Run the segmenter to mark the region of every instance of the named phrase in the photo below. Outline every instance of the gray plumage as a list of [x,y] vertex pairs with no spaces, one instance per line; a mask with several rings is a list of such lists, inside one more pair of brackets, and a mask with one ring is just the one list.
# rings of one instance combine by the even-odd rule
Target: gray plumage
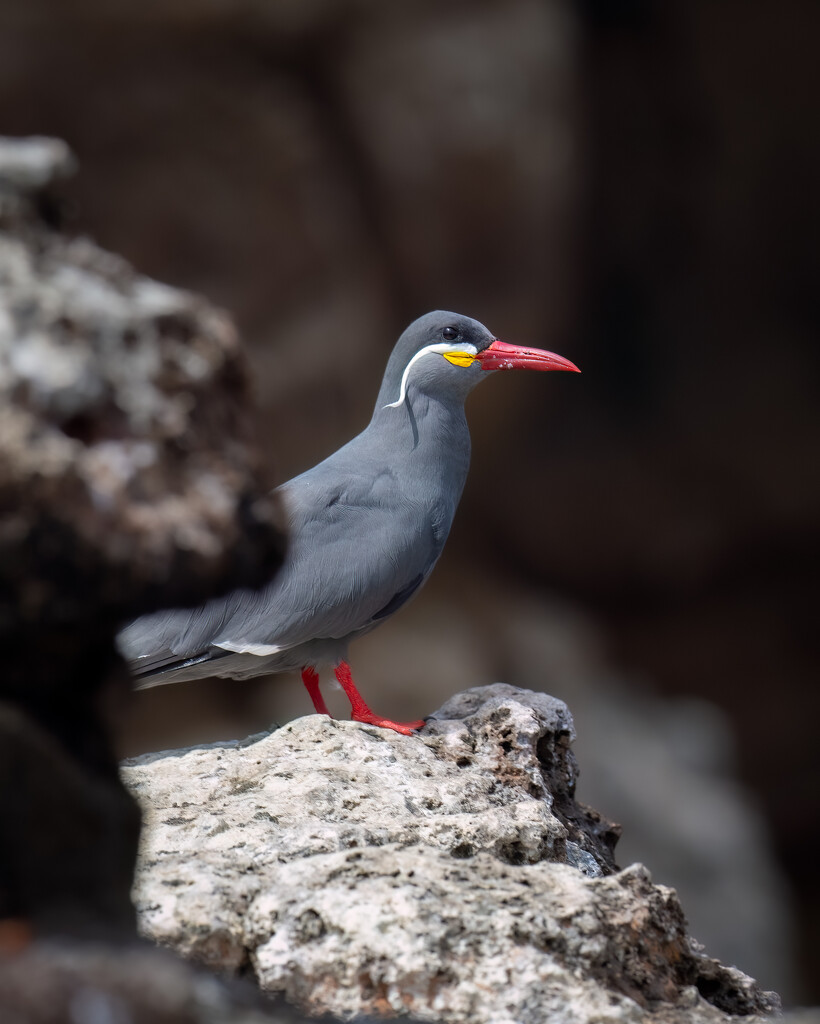
[[486,372],[503,369],[578,370],[571,362],[552,353],[502,343],[477,321],[441,310],[418,319],[402,334],[390,356],[371,421],[365,430],[328,459],[279,488],[289,518],[289,545],[284,566],[273,580],[259,591],[239,590],[194,610],[164,611],[138,619],[123,630],[117,641],[142,687],[215,675],[235,678],[298,669],[317,712],[329,713],[319,691],[318,665],[331,664],[351,703],[353,719],[410,734],[424,722],[397,723],[373,713],[356,689],[346,661],[348,644],[396,612],[422,586],[442,552],[466,479],[470,455],[470,440],[463,407],[465,398]]
[[480,362],[456,366],[441,354],[447,349],[481,353],[496,340],[480,322],[441,310],[419,318],[401,335],[389,360],[372,418],[362,433],[318,465],[279,488],[289,519],[289,547],[284,566],[273,581],[259,591],[239,590],[196,609],[164,611],[142,617],[122,630],[118,643],[142,687],[211,676],[239,678],[343,661],[351,640],[370,631],[401,607],[425,582],[442,551],[465,483],[470,457],[470,439],[463,406],[467,394],[483,376]]

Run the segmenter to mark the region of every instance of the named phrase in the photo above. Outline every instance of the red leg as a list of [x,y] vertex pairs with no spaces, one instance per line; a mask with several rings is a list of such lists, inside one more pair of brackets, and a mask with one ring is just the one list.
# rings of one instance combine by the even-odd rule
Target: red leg
[[425,724],[424,720],[402,723],[395,722],[377,715],[372,712],[359,693],[353,681],[350,668],[346,662],[341,661],[335,670],[335,675],[351,703],[351,720],[383,727],[407,735],[411,735]]
[[327,707],[320,692],[319,683],[319,676],[313,667],[309,666],[305,666],[301,672],[301,677],[315,708],[316,712],[331,717]]

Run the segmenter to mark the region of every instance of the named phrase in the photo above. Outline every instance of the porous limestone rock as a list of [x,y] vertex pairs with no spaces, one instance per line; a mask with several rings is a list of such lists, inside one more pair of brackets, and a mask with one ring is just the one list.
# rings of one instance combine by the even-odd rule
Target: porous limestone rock
[[497,683],[458,695],[436,713],[419,736],[408,737],[355,723],[311,716],[250,740],[134,758],[122,768],[125,781],[142,805],[146,820],[134,897],[144,935],[221,970],[253,971],[265,992],[280,993],[309,1012],[411,1014],[421,1019],[476,1024],[607,1021],[714,1022],[773,1011],[777,1001],[744,975],[702,955],[686,934],[683,913],[674,891],[654,884],[640,864],[619,872],[612,857],[618,829],[573,799],[577,769],[570,745],[574,735],[571,716],[562,701]]

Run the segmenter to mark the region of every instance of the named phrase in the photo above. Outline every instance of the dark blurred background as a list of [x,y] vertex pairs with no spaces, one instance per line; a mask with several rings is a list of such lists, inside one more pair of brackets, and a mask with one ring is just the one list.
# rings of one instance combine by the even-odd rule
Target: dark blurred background
[[[158,279],[202,292],[234,314],[247,343],[258,393],[260,437],[278,481],[314,464],[367,423],[389,349],[405,323],[432,308],[449,308],[475,316],[506,340],[554,349],[579,363],[584,375],[501,375],[470,398],[474,467],[445,557],[420,601],[353,650],[353,665],[363,691],[384,715],[419,717],[460,687],[501,680],[550,690],[570,702],[578,722],[583,797],[624,824],[627,856],[648,862],[657,881],[675,885],[706,947],[799,1001],[820,1001],[818,717],[820,506],[816,253],[819,164],[816,45],[820,7],[814,0],[464,0],[452,3],[300,0],[0,0],[0,134],[58,134],[74,147],[82,171],[65,189],[64,220]],[[140,693],[122,748],[127,752],[240,735],[310,709],[297,679],[236,685],[212,680]],[[666,827],[666,855],[651,845]]]

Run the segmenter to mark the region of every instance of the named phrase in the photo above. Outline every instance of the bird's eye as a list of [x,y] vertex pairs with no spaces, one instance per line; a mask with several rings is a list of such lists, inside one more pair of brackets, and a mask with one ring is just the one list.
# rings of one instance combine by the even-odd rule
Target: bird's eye
[[442,335],[443,339],[447,341],[453,341],[457,339],[459,335],[457,329],[453,327],[448,327],[443,328]]

